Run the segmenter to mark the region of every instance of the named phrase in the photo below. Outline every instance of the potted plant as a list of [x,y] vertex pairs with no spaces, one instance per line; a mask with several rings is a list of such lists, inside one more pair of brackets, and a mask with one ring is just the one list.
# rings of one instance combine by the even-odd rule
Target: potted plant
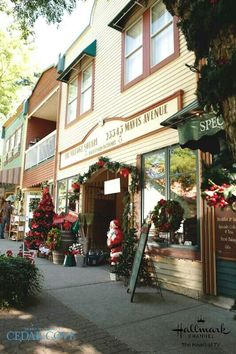
[[69,250],[74,254],[76,262],[76,265],[82,267],[80,266],[84,266],[86,263],[86,258],[83,251],[83,245],[80,243],[73,243],[73,245],[69,247]]
[[62,243],[61,232],[58,228],[54,227],[49,231],[46,244],[48,248],[52,251],[53,263],[56,264],[62,264],[64,259],[63,254],[60,250],[61,245]]
[[68,249],[65,253],[65,255],[63,265],[66,266],[70,266],[68,267],[75,266],[76,266],[75,253],[76,255],[77,250],[74,249],[73,245],[68,248]]

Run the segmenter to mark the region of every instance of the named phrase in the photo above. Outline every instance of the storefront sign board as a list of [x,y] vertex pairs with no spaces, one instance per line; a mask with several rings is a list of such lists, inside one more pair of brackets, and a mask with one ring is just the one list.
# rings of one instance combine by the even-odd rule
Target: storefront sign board
[[217,208],[215,209],[216,231],[216,252],[218,257],[227,259],[231,259],[236,261],[236,213],[229,207],[223,209]]
[[94,129],[90,129],[91,133],[87,133],[85,141],[70,149],[60,154],[60,167],[61,169],[81,161],[86,158],[100,153],[104,154],[106,151],[132,141],[154,131],[158,130],[161,126],[160,123],[178,111],[178,101],[179,97],[176,97],[162,104],[153,105],[150,110],[146,110],[141,113],[128,118],[108,118],[99,122]]
[[120,193],[121,188],[120,187],[120,178],[115,178],[117,179],[107,180],[109,181],[104,181],[104,195],[119,193]]

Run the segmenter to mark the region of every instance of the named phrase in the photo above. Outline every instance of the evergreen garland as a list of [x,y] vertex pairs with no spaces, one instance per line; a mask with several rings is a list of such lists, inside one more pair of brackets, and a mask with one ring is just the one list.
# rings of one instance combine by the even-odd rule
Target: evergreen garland
[[110,161],[110,159],[106,157],[100,157],[98,161],[94,164],[90,166],[89,167],[88,171],[83,174],[79,174],[77,183],[82,184],[86,183],[91,176],[100,169],[104,168],[114,173],[120,173],[121,176],[128,177],[129,174],[131,174],[131,178],[130,191],[131,193],[135,193],[137,190],[138,185],[139,181],[137,170],[138,169],[134,166],[117,162],[115,161]]

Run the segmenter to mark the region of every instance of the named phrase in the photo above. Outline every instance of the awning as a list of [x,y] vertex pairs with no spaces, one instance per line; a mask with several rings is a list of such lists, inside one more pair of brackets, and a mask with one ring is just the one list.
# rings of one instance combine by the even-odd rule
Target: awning
[[203,110],[198,103],[198,101],[194,101],[189,105],[184,108],[161,123],[161,125],[176,129],[178,129],[179,143],[182,148],[189,148],[193,150],[198,149],[205,152],[209,152],[213,154],[219,153],[224,145],[225,140],[224,123],[222,116],[217,116],[213,113],[203,113]]
[[138,9],[147,7],[147,0],[132,0],[127,3],[127,4],[116,16],[108,25],[109,26],[119,31],[122,31],[127,21]]
[[205,152],[215,153],[219,153],[221,150],[221,140],[223,140],[225,136],[224,127],[224,122],[221,116],[217,117],[211,114],[204,114],[200,117],[191,119],[185,122],[178,125],[179,143],[182,148],[188,147],[193,150],[198,149]]
[[60,75],[57,79],[58,80],[67,83],[70,77],[72,71],[75,66],[81,61],[84,56],[95,57],[96,55],[96,40],[95,40],[80,53],[74,60]]

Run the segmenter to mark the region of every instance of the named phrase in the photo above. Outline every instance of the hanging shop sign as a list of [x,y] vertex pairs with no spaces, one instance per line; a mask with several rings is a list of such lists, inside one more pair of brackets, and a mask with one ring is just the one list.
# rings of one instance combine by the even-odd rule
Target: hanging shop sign
[[107,180],[109,181],[104,181],[104,195],[119,193],[120,193],[121,189],[120,184],[120,178],[115,178],[117,179]]
[[80,143],[72,148],[66,150],[60,154],[60,169],[64,168],[68,166],[79,162],[86,158],[99,154],[103,154],[109,150],[120,146],[141,137],[156,131],[161,128],[160,123],[179,110],[180,93],[171,96],[171,98],[162,101],[128,118],[108,118],[101,120],[86,134],[86,138]]
[[223,209],[219,208],[215,208],[216,226],[216,246],[217,256],[221,258],[236,260],[236,212],[229,207]]

